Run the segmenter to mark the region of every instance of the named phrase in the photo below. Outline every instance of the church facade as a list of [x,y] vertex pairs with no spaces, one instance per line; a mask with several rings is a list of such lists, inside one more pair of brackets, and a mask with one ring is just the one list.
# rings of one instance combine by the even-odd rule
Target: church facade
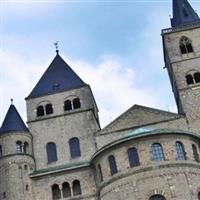
[[12,102],[0,129],[0,200],[80,200],[171,200],[200,200],[200,76],[200,19],[187,0],[173,0],[173,15],[170,28],[162,30],[163,48],[165,65],[170,81],[178,109],[178,114],[139,105],[134,105],[101,130],[98,114],[98,108],[90,86],[83,81],[62,58],[58,52],[50,65],[26,99],[27,113],[27,124],[26,126]]

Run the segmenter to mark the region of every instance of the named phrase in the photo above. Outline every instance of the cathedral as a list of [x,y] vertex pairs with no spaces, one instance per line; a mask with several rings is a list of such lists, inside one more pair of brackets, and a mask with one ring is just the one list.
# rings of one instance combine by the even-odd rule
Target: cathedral
[[174,113],[140,105],[134,105],[101,130],[98,114],[98,108],[90,86],[82,80],[62,58],[57,50],[55,57],[34,88],[26,98],[27,118],[27,124],[25,124],[12,101],[0,129],[0,200],[140,200],[200,200],[200,18],[187,0],[173,0],[173,16],[171,20],[171,27],[162,30],[161,35],[163,42],[163,49],[165,68],[168,73],[178,112]]

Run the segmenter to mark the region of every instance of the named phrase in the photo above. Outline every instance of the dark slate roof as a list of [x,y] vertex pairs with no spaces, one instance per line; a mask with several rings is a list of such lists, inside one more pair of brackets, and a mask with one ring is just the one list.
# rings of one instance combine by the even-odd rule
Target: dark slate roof
[[200,21],[198,14],[196,13],[190,4],[187,0],[173,0],[173,18],[171,20],[171,26],[173,27],[182,26],[189,23],[196,22]]
[[41,78],[36,85],[27,98],[28,99],[32,98],[46,95],[64,91],[81,87],[86,85],[81,79],[72,69],[61,57],[58,53],[50,65],[44,73]]
[[0,133],[4,133],[14,131],[24,131],[29,132],[28,129],[24,123],[22,119],[14,105],[11,104],[6,115],[4,120],[0,129]]

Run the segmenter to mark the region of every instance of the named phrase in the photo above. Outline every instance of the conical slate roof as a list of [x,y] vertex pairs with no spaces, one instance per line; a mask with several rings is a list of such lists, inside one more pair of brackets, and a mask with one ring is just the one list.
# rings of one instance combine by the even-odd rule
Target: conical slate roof
[[199,17],[190,4],[187,0],[173,0],[173,18],[171,19],[171,23],[172,27],[175,27],[184,25],[189,23],[196,22],[200,20]]
[[4,133],[14,131],[24,131],[29,132],[28,129],[24,123],[22,119],[17,110],[13,104],[11,104],[6,115],[4,120],[0,129],[0,133]]
[[27,99],[46,95],[64,91],[81,87],[86,85],[81,79],[71,68],[61,57],[58,53],[54,59],[34,88],[31,92]]

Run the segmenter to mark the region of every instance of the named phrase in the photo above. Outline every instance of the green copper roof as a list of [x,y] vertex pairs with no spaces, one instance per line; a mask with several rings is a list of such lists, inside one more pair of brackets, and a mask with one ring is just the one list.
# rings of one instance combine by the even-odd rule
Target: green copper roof
[[90,165],[90,161],[82,161],[80,162],[73,163],[62,165],[49,167],[47,168],[34,171],[32,174],[30,174],[31,177],[40,176],[41,176],[52,173],[63,171],[67,170],[72,169],[83,167],[89,166]]
[[172,133],[180,133],[191,134],[191,133],[181,129],[177,129],[165,128],[161,129],[163,128],[144,127],[140,128],[132,130],[126,134],[121,137],[122,138],[127,138],[137,136],[137,137],[140,136],[145,136],[157,134]]

